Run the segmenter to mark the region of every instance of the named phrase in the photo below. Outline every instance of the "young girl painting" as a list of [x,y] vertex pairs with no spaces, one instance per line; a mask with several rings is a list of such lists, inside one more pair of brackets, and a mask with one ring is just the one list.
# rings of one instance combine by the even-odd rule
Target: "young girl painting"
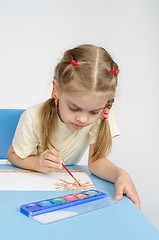
[[140,201],[134,185],[128,173],[124,170],[113,164],[107,157],[111,149],[112,137],[118,135],[119,133],[111,110],[117,85],[118,71],[118,66],[113,60],[109,53],[104,48],[91,45],[81,45],[72,49],[65,51],[63,57],[56,67],[53,83],[52,97],[43,103],[29,108],[22,114],[11,145],[8,151],[8,158],[11,163],[22,168],[30,169],[44,173],[48,173],[54,169],[62,169],[62,164],[69,165],[77,164],[80,160],[86,149],[89,145],[88,169],[98,177],[111,182],[115,184],[115,199],[120,200],[125,193],[140,209]]

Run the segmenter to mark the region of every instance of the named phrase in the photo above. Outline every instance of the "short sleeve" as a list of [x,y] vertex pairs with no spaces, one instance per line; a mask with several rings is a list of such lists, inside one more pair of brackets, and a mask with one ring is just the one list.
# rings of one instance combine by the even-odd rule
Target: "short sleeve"
[[37,150],[38,140],[34,132],[34,123],[33,118],[28,108],[21,116],[13,139],[12,144],[14,150],[17,155],[22,158],[25,158],[31,155],[35,155],[37,154]]
[[[108,121],[109,121],[111,136],[112,138],[116,136],[120,135],[120,132],[117,126],[112,110],[111,109],[110,113]],[[98,132],[98,131],[101,121],[99,118],[95,123],[94,125],[93,123],[91,130],[90,128],[89,137],[89,144],[94,144],[96,140]]]

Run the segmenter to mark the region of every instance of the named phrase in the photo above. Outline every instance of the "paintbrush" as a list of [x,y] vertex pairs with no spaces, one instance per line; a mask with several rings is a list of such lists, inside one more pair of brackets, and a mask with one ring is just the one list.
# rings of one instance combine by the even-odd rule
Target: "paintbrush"
[[62,162],[62,165],[65,169],[70,175],[77,183],[81,188],[81,186],[80,184],[77,180],[72,174],[66,167]]

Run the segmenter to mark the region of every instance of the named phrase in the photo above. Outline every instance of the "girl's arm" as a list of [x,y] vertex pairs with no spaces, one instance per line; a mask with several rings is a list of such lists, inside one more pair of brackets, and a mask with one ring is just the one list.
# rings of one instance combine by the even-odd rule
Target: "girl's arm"
[[94,144],[91,144],[90,147],[89,152],[88,167],[91,172],[98,177],[102,178],[102,179],[106,180],[115,184],[115,199],[117,200],[121,200],[123,196],[123,194],[125,194],[133,201],[136,206],[140,209],[140,202],[139,197],[136,190],[134,185],[128,173],[124,170],[118,167],[106,158],[104,157],[97,160],[93,162],[91,158],[94,148]]
[[64,166],[61,164],[65,162],[63,160],[54,148],[45,150],[45,151],[38,156],[31,156],[24,158],[25,159],[19,157],[15,152],[12,145],[11,145],[8,151],[8,160],[14,165],[21,168],[28,169],[41,172],[44,173],[48,173],[55,169],[60,169]]

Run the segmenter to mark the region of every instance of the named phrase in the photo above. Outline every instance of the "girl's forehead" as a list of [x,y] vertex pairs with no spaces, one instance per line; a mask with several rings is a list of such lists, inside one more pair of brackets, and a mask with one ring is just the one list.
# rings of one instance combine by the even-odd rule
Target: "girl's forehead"
[[93,109],[99,109],[104,107],[106,103],[110,98],[111,93],[109,92],[90,91],[89,92],[83,91],[70,91],[68,92],[64,92],[62,93],[63,97],[66,102],[77,106],[80,108]]

